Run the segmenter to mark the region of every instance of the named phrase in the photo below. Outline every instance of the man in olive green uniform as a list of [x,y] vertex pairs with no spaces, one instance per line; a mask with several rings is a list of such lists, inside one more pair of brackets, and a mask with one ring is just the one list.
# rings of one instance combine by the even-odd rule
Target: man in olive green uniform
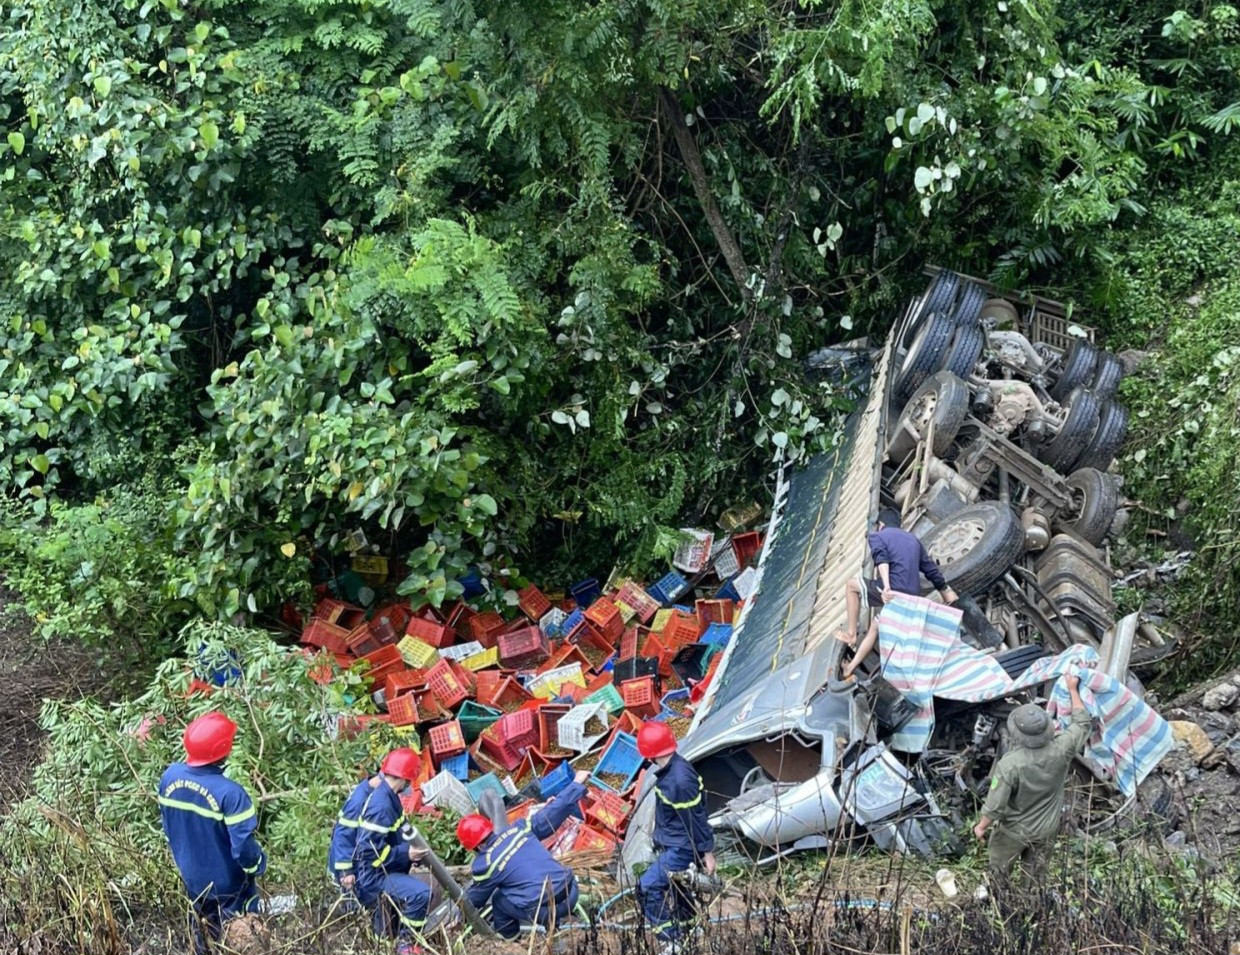
[[1092,721],[1079,696],[1079,677],[1069,676],[1065,679],[1073,706],[1069,728],[1057,735],[1053,722],[1045,710],[1034,704],[1025,704],[1013,711],[1008,722],[1013,749],[1000,760],[993,773],[990,790],[973,834],[982,842],[991,826],[996,827],[990,835],[989,862],[992,881],[1000,884],[1010,878],[1014,864],[1019,861],[1022,871],[1038,877],[1043,870],[1048,852],[1060,828],[1065,780],[1072,759],[1088,738]]

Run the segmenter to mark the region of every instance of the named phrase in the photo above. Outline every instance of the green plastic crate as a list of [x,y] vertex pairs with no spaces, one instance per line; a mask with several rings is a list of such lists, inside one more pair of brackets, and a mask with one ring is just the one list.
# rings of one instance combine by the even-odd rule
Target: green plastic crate
[[624,703],[618,690],[614,684],[609,684],[587,696],[582,702],[589,703],[603,703],[607,708],[609,714],[614,716],[624,710]]
[[487,727],[498,721],[504,713],[499,709],[472,701],[468,700],[462,703],[457,716],[466,740],[473,743]]

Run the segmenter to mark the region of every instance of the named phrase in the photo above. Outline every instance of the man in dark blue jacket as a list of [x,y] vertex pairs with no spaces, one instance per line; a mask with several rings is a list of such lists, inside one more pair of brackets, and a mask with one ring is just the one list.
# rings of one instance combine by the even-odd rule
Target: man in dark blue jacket
[[675,737],[668,726],[661,722],[645,722],[638,731],[637,744],[640,755],[653,761],[655,768],[655,817],[653,839],[657,859],[639,878],[637,890],[645,918],[660,939],[669,944],[663,951],[675,951],[682,932],[682,925],[693,917],[692,900],[672,886],[672,875],[695,865],[712,875],[716,866],[713,831],[709,825],[701,779],[692,765],[678,754]]
[[474,814],[461,818],[457,829],[458,839],[468,851],[478,851],[471,868],[473,880],[465,892],[470,902],[482,914],[489,907],[489,920],[498,934],[505,938],[516,938],[522,923],[550,926],[565,923],[578,902],[578,886],[571,870],[557,862],[539,840],[551,838],[586,794],[584,783],[589,776],[588,771],[579,771],[572,782],[537,813],[496,833],[492,822],[483,815]]
[[329,851],[329,869],[343,891],[373,913],[375,933],[397,937],[396,955],[412,955],[419,950],[415,941],[425,923],[432,892],[426,882],[409,874],[409,868],[423,856],[400,833],[405,817],[399,794],[418,773],[421,763],[419,755],[409,748],[399,748],[388,753],[381,765],[379,773],[359,783],[345,802],[333,829]]
[[[841,669],[841,678],[848,679],[873,648],[878,638],[878,611],[898,594],[920,595],[920,578],[923,573],[949,606],[957,601],[957,595],[947,583],[941,570],[916,536],[901,529],[899,512],[888,507],[880,512],[874,531],[867,535],[877,578],[866,581],[859,576],[848,581],[846,587],[847,626],[836,638],[856,648],[852,660]],[[865,638],[857,645],[857,627],[861,605],[871,608],[874,612]]]
[[163,828],[192,905],[192,924],[195,952],[208,952],[211,942],[219,939],[224,921],[259,910],[256,878],[265,871],[266,857],[255,837],[257,819],[254,804],[242,786],[224,776],[224,764],[233,747],[238,726],[221,712],[210,712],[189,723],[183,734],[186,761],[170,765],[159,782],[158,800]]

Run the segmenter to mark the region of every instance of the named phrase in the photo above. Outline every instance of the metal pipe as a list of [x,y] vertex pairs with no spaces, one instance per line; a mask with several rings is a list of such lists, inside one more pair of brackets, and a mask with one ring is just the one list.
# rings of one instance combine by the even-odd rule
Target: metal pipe
[[409,826],[408,842],[417,850],[424,853],[423,859],[433,875],[453,902],[458,905],[464,918],[477,934],[482,937],[491,938],[496,937],[493,929],[481,916],[455,880],[444,863],[431,848],[416,827]]

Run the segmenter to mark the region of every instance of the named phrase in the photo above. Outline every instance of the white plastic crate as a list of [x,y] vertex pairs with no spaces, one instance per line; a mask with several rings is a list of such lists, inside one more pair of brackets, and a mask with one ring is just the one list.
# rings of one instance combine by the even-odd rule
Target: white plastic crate
[[519,790],[511,776],[512,775],[505,775],[501,780],[501,784],[509,796],[515,796]]
[[476,641],[472,641],[467,643],[457,644],[439,649],[438,652],[441,657],[453,660],[458,662],[474,654],[484,650],[482,644]]
[[441,771],[420,786],[424,800],[428,805],[448,808],[459,814],[467,814],[475,810],[475,804],[464,783],[445,770]]
[[713,533],[698,529],[682,528],[680,532],[690,535],[693,539],[679,544],[673,557],[672,564],[678,569],[691,574],[699,573],[704,569],[710,557],[713,540]]
[[531,679],[526,689],[535,696],[544,699],[549,699],[555,696],[563,683],[574,683],[584,688],[586,684],[580,662],[578,662],[548,670]]
[[559,607],[554,607],[539,620],[539,626],[544,635],[551,636],[553,629],[558,628],[569,615]]
[[733,586],[742,600],[748,600],[756,590],[758,573],[756,568],[749,567],[735,577],[732,581]]
[[[557,723],[557,732],[558,742],[561,747],[583,753],[587,752],[608,734],[608,716],[606,704],[596,702],[579,704],[570,709]],[[586,735],[586,724],[593,718],[597,718],[602,731]]]
[[716,548],[713,559],[713,569],[717,577],[722,581],[727,580],[737,575],[741,569],[739,560],[729,538],[725,540],[723,548]]

